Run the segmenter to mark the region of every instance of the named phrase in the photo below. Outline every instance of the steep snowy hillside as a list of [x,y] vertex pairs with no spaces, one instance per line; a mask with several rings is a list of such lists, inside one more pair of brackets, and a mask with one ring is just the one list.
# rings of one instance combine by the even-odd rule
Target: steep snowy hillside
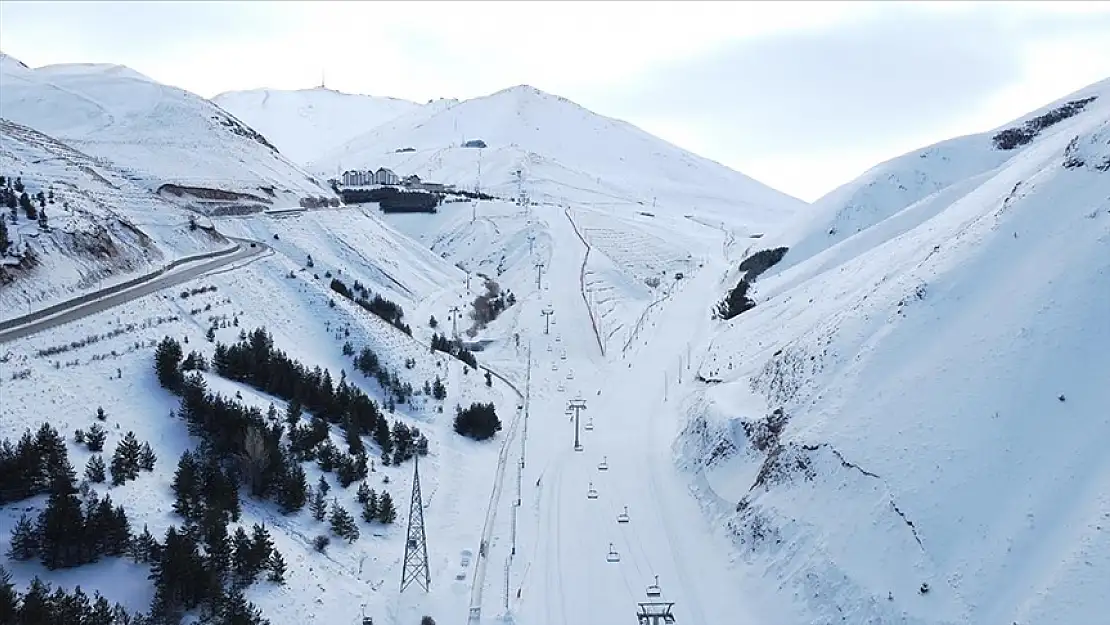
[[207,219],[174,206],[132,182],[114,168],[37,131],[0,118],[0,173],[13,198],[26,192],[34,218],[23,206],[3,207],[7,237],[11,243],[0,264],[0,318],[18,317],[53,301],[68,298],[83,291],[110,285],[161,267],[173,260],[227,248],[233,244],[213,230]]
[[176,203],[215,214],[297,205],[302,197],[333,197],[333,193],[284,157],[265,138],[212,103],[186,91],[157,83],[125,67],[93,64],[56,65],[33,70],[5,55],[0,61],[0,117],[28,126],[62,141],[80,151],[113,164],[135,182]]
[[[903,216],[902,225],[897,231],[903,232],[927,219],[983,181],[980,177],[1015,159],[1047,137],[1058,132],[1069,132],[1084,119],[1110,111],[1110,78],[1078,91],[990,131],[948,140],[895,158],[876,166],[858,178],[838,188],[816,201],[806,215],[772,238],[776,243],[791,248],[784,260],[772,272],[782,271],[864,231],[912,205],[914,209]],[[848,259],[849,255],[840,257],[840,263]],[[876,244],[871,241],[859,250]],[[888,236],[895,232],[887,228]]]
[[[533,202],[598,206],[642,206],[644,211],[658,210],[705,215],[751,230],[778,224],[808,205],[719,164],[676,147],[625,122],[601,116],[567,100],[525,85],[459,103],[440,111],[419,110],[378,127],[309,165],[312,171],[333,175],[336,170],[390,168],[400,175],[417,174],[424,179],[516,199],[522,190]],[[465,142],[481,140],[487,147],[483,149],[462,147]]]
[[[1004,156],[989,153],[991,137],[965,138],[882,167],[845,188],[876,202],[874,213],[851,213],[871,228],[756,284],[756,307],[723,324],[697,371],[702,384],[686,399],[691,419],[675,447],[683,466],[695,472],[703,505],[732,532],[735,544],[755,573],[778,581],[782,595],[797,597],[811,622],[898,623],[917,625],[1000,623],[1095,623],[1105,619],[1110,578],[1110,458],[1102,444],[1110,435],[1110,162],[1110,109],[1092,101],[1082,115],[1043,129],[1036,140]],[[960,170],[953,185],[905,209],[898,205],[945,177],[922,177],[916,190],[894,193],[905,163],[979,144],[978,166]],[[898,195],[891,206],[877,202]]]
[[[155,344],[168,335],[212,364],[202,373],[208,390],[266,413],[272,405],[281,416],[283,453],[293,445],[286,398],[219,373],[214,343],[235,344],[241,332],[266,327],[276,347],[308,367],[327,370],[326,385],[340,396],[358,388],[373,400],[387,421],[386,437],[399,435],[398,424],[416,428],[428,439],[428,454],[419,460],[432,589],[398,595],[413,473],[413,461],[385,461],[379,433],[363,432],[369,473],[345,487],[336,468],[310,454],[300,462],[314,491],[321,478],[330,485],[324,506],[341,506],[352,514],[362,535],[351,544],[332,533],[328,519],[317,521],[308,508],[283,512],[274,501],[249,495],[245,484],[241,490],[242,516],[228,530],[263,523],[287,564],[282,586],[262,578],[244,591],[274,625],[360,622],[364,614],[379,622],[417,623],[425,613],[447,623],[466,611],[470,571],[458,565],[462,550],[477,551],[502,436],[480,442],[458,435],[452,427],[456,407],[491,401],[507,429],[520,397],[512,387],[428,346],[427,316],[418,317],[416,302],[444,298],[463,288],[460,271],[359,209],[336,209],[275,216],[257,215],[213,219],[220,232],[266,239],[276,252],[244,265],[227,268],[60,327],[3,344],[0,353],[0,437],[11,440],[47,421],[61,433],[79,478],[94,453],[74,442],[75,432],[98,424],[97,409],[102,407],[107,438],[102,456],[106,464],[129,430],[151,445],[158,459],[154,470],[124,484],[88,483],[92,490],[124,507],[135,535],[146,525],[160,542],[170,526],[181,527],[185,520],[173,507],[175,470],[184,450],[200,447],[198,430],[184,422],[179,399],[160,385],[154,369]],[[90,596],[95,590],[131,611],[148,611],[154,598],[149,565],[125,557],[103,557],[97,562],[51,572],[35,558],[23,561],[8,557],[13,527],[24,512],[35,518],[47,504],[46,496],[0,502],[0,565],[8,570],[22,593],[35,575],[70,591],[78,584]],[[413,337],[336,292],[333,279],[354,290],[356,283],[402,307],[402,322],[413,327]],[[301,431],[323,425],[340,457],[346,459],[351,439],[342,423],[312,419],[323,415],[302,402]],[[357,498],[363,480],[378,496],[389,493],[396,516],[390,524],[362,514],[369,507]],[[354,361],[367,348],[378,372],[359,369]],[[330,546],[318,549],[314,544],[318,536],[332,537]],[[444,396],[436,397],[434,387],[442,382]]]
[[228,92],[215,96],[212,101],[262,134],[286,156],[294,162],[302,164],[311,162],[334,150],[353,138],[397,117],[422,108],[419,104],[402,99],[345,93],[325,88],[316,88],[293,91],[268,89]]

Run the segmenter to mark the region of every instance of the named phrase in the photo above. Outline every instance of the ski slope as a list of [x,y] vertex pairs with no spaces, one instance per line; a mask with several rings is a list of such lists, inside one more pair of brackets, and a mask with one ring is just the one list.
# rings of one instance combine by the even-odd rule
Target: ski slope
[[404,114],[420,109],[422,105],[402,99],[345,93],[321,87],[311,89],[293,90],[259,89],[225,92],[210,99],[216,104],[262,134],[293,162],[300,164],[311,162],[342,145],[352,138]]
[[[480,361],[503,375],[527,395],[526,409],[503,429],[507,478],[496,496],[486,557],[479,543],[467,547],[476,557],[468,622],[493,622],[506,615],[515,623],[635,622],[636,609],[656,575],[680,623],[715,622],[759,623],[788,609],[762,598],[769,595],[759,581],[732,567],[727,536],[712,526],[689,493],[687,479],[676,471],[670,447],[684,420],[678,378],[689,384],[688,355],[712,329],[706,302],[715,297],[724,264],[723,231],[675,215],[645,218],[630,206],[621,211],[549,207],[524,210],[510,203],[479,202],[476,207],[445,205],[437,215],[386,215],[392,225],[475,273],[483,270],[517,295],[520,302],[472,339],[492,341],[479,355]],[[425,301],[418,316],[443,318],[449,306],[465,307],[470,297],[457,292]],[[640,279],[649,272],[673,271],[680,266],[687,273],[669,288],[648,289]],[[580,422],[581,453],[573,450],[574,424],[565,413],[568,400],[579,397],[588,403]],[[604,339],[606,323],[630,327],[641,325],[632,342],[622,335]],[[669,231],[668,244],[682,250],[669,257],[643,243],[663,237]],[[620,562],[606,562],[610,542],[620,555]],[[550,334],[545,334],[544,308],[552,310]],[[617,517],[627,506],[631,522],[619,525]],[[536,289],[536,263],[542,263],[541,288]],[[587,498],[591,481],[599,498]]]

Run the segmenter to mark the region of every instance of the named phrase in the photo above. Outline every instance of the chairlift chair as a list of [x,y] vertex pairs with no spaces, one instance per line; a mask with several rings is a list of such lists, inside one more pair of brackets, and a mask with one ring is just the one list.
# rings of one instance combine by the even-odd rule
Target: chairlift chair
[[557,342],[561,342],[561,337],[560,335],[556,335],[555,340]]
[[658,575],[654,576],[655,582],[649,585],[646,590],[646,595],[652,598],[656,598],[661,596],[661,589],[658,583]]
[[603,456],[603,459],[601,463],[599,463],[598,468],[599,471],[607,471],[608,469],[607,461],[607,457]]
[[549,352],[553,351],[553,349],[551,345],[549,344],[547,347],[547,351]]
[[560,356],[562,360],[566,360],[567,359],[567,355],[566,351],[563,351]]
[[615,550],[611,542],[609,546],[609,551],[606,557],[606,561],[611,563],[615,563],[620,562],[620,558],[619,554]]
[[592,422],[592,418],[588,419],[584,427],[586,431],[592,431],[594,428]]
[[565,390],[565,386],[561,383],[557,386],[557,390],[560,392],[566,391]]
[[627,510],[627,506],[625,506],[623,512],[619,513],[617,517],[617,522],[622,524],[630,522],[630,518]]
[[598,498],[598,494],[597,490],[593,487],[592,482],[589,482],[587,497],[589,499],[594,500]]

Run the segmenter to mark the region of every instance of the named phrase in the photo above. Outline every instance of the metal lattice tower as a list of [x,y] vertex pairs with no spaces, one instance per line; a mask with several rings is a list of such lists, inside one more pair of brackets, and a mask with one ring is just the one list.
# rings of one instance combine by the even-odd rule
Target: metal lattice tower
[[410,509],[401,585],[401,593],[415,581],[427,592],[430,585],[430,577],[422,500],[419,477],[418,462],[418,454],[414,458],[414,469],[413,488]]

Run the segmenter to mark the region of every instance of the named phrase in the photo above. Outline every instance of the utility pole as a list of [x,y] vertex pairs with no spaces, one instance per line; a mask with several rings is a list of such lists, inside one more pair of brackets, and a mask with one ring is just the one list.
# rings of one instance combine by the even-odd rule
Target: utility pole
[[580,442],[580,430],[579,426],[580,422],[580,411],[586,409],[586,402],[582,399],[575,399],[568,402],[568,410],[574,410],[575,436],[574,447],[575,451],[582,451],[583,448]]
[[427,592],[430,585],[430,577],[426,538],[423,515],[423,509],[418,467],[418,455],[414,455],[414,470],[413,487],[408,524],[408,528],[401,584],[401,593],[415,580]]
[[466,285],[467,293],[470,294],[470,286],[471,276],[469,271],[465,269],[466,273]]
[[536,262],[535,267],[537,271],[536,284],[537,289],[541,289],[541,282],[544,265],[542,262]]
[[530,255],[534,255],[534,248],[535,236],[534,234],[530,234],[528,238],[529,242],[529,251]]
[[541,311],[541,313],[545,318],[545,330],[544,334],[549,334],[550,319],[554,312],[552,308],[546,308]]
[[472,203],[472,218],[471,223],[475,222],[476,220],[476,212],[477,200],[473,200]]
[[449,311],[451,318],[452,322],[453,336],[456,340],[458,338],[457,325],[457,320],[460,313],[458,306],[453,306]]

